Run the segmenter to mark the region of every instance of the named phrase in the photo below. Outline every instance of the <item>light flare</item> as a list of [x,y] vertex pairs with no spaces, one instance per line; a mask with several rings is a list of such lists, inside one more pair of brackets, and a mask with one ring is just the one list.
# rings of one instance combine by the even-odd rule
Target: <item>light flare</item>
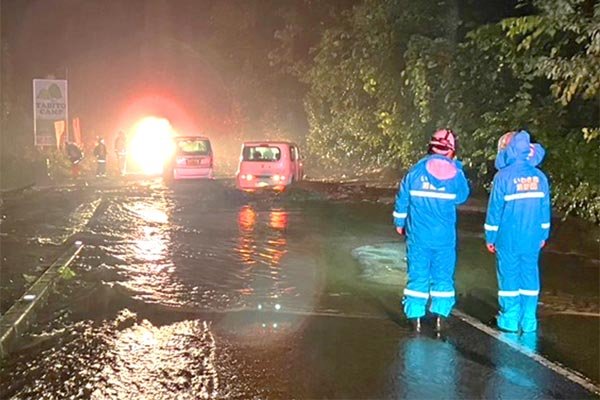
[[140,170],[147,175],[154,175],[162,173],[164,165],[174,152],[174,145],[172,139],[174,132],[172,127],[169,121],[163,118],[153,117],[145,117],[137,123],[134,127],[132,140],[129,145],[129,152],[131,159]]

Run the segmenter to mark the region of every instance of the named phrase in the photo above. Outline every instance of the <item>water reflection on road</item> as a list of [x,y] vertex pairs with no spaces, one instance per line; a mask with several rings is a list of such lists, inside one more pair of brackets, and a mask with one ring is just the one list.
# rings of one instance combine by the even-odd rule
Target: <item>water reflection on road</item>
[[92,392],[92,397],[103,398],[115,396],[121,398],[150,398],[163,396],[167,393],[178,393],[178,398],[199,398],[206,399],[216,397],[220,390],[216,364],[216,344],[209,323],[205,321],[188,320],[158,327],[145,320],[127,329],[117,332],[108,345],[111,362],[106,364],[100,374],[101,381],[105,383]]
[[[256,301],[260,298],[269,299],[277,299],[283,293],[289,293],[293,291],[293,287],[282,287],[285,282],[284,272],[281,263],[282,259],[287,252],[287,242],[285,230],[288,224],[288,213],[280,209],[270,210],[262,214],[266,214],[266,221],[260,221],[260,214],[252,207],[247,205],[241,207],[238,213],[239,237],[238,244],[235,249],[244,268],[245,276],[248,286],[240,290],[241,294]],[[260,231],[262,227],[256,224],[267,224],[268,229],[266,233]]]
[[401,377],[400,381],[404,384],[399,387],[402,398],[414,399],[427,398],[459,398],[455,385],[460,384],[457,373],[462,367],[456,364],[461,360],[455,349],[450,343],[426,337],[413,337],[403,342],[400,346],[400,354],[398,354],[398,362],[402,365],[397,372]]
[[[151,398],[170,399],[215,398],[512,398],[567,397],[581,392],[504,345],[455,321],[446,337],[414,336],[400,315],[399,286],[405,277],[404,247],[390,238],[389,231],[371,222],[371,213],[356,208],[317,204],[300,206],[271,197],[239,199],[222,187],[193,185],[169,188],[158,185],[145,190],[121,189],[104,196],[102,211],[88,227],[85,249],[79,261],[90,271],[81,273],[81,286],[73,289],[72,298],[88,297],[87,301],[65,306],[72,313],[63,321],[51,321],[52,330],[39,329],[35,344],[10,359],[0,372],[1,398]],[[366,274],[351,254],[377,258]]]
[[121,225],[121,229],[129,229],[124,240],[120,244],[106,249],[112,255],[123,260],[125,262],[118,267],[125,278],[120,284],[135,293],[135,297],[148,302],[162,302],[168,304],[178,304],[179,300],[177,294],[185,291],[184,284],[177,280],[174,274],[175,266],[172,259],[172,228],[170,218],[173,207],[164,197],[160,196],[147,201],[136,200],[130,203],[126,203],[114,206],[120,208],[120,212],[114,216],[120,217],[118,221],[112,221],[111,226],[119,225],[119,221],[129,222]]
[[[132,297],[146,302],[195,310],[215,310],[282,306],[283,302],[289,305],[296,299],[307,298],[299,290],[311,287],[310,263],[297,262],[303,256],[302,251],[296,251],[294,257],[286,260],[288,252],[288,227],[291,217],[289,211],[279,206],[258,207],[243,204],[232,209],[198,210],[194,204],[179,203],[177,197],[169,198],[164,193],[146,198],[123,198],[112,201],[95,228],[105,238],[100,247],[114,259],[123,261],[112,265],[122,277],[118,284],[131,292]],[[303,308],[306,304],[298,303],[296,308]]]

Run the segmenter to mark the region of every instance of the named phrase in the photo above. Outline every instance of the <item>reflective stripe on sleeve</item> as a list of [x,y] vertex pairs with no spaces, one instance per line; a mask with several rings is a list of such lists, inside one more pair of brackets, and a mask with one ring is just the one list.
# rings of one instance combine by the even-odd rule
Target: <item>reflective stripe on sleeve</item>
[[407,213],[401,213],[394,211],[393,213],[393,217],[396,218],[405,218],[407,217]]
[[488,231],[497,231],[499,230],[499,226],[496,226],[492,225],[484,224],[484,229]]
[[545,193],[537,191],[539,192],[526,192],[513,194],[504,196],[504,200],[506,201],[510,201],[524,199],[539,198],[543,198]]
[[456,194],[450,193],[439,192],[427,191],[423,191],[411,190],[409,195],[416,197],[433,198],[451,200],[456,199]]
[[539,294],[539,290],[529,290],[519,289],[519,293],[522,295],[529,296],[538,296]]
[[404,289],[404,295],[414,297],[427,299],[429,298],[429,294],[428,293],[416,291],[408,289]]
[[450,298],[455,296],[455,292],[453,291],[430,291],[430,293],[431,297],[435,297]]
[[498,296],[503,297],[515,297],[519,296],[520,292],[518,290],[512,291],[504,291],[500,290],[502,291],[498,291]]
[[549,229],[550,227],[550,223],[542,223],[541,226],[542,229]]

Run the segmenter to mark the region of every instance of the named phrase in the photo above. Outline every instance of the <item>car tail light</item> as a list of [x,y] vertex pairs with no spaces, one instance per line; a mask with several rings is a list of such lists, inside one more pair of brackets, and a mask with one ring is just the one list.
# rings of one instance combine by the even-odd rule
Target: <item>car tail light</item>
[[186,164],[186,158],[184,157],[177,157],[176,160],[176,164],[182,165],[180,164]]

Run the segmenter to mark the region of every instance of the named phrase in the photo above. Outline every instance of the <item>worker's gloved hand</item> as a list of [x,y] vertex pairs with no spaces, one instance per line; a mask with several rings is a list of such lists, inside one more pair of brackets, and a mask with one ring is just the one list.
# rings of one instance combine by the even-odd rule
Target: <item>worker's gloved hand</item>
[[544,240],[541,241],[540,249],[545,247],[546,243],[546,241]]
[[396,227],[396,232],[400,235],[405,235],[405,229],[402,227]]
[[495,245],[491,243],[486,243],[486,247],[487,249],[490,253],[494,254],[496,251]]

